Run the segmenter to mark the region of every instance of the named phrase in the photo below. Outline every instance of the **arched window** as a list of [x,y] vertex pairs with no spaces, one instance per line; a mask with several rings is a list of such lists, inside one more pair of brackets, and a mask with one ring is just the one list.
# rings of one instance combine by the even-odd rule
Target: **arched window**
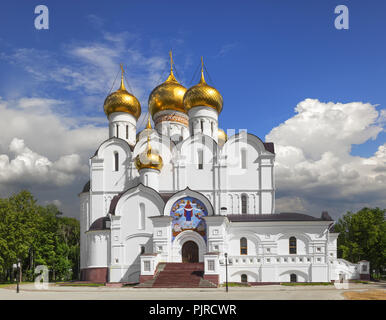
[[129,128],[127,124],[126,126],[126,139],[130,138],[129,137]]
[[143,230],[144,228],[145,230],[145,207],[144,203],[140,203],[139,210],[139,229]]
[[240,254],[242,255],[246,255],[248,254],[247,239],[244,237],[240,239]]
[[297,275],[295,274],[290,274],[290,282],[297,282]]
[[243,214],[247,214],[247,195],[243,194],[241,197],[241,213]]
[[241,152],[241,167],[242,169],[246,169],[247,165],[247,154],[246,149],[242,149]]
[[119,126],[117,123],[116,128],[116,137],[119,137]]
[[297,242],[295,237],[290,237],[289,240],[289,253],[292,254],[296,254],[297,252]]
[[114,171],[118,171],[119,169],[119,157],[118,152],[114,152]]
[[204,129],[204,127],[203,120],[200,120],[201,128],[201,133],[203,133]]
[[243,283],[247,283],[248,281],[248,276],[246,274],[242,274],[241,277],[241,282]]
[[198,150],[198,169],[201,169],[199,170],[203,169],[203,150]]

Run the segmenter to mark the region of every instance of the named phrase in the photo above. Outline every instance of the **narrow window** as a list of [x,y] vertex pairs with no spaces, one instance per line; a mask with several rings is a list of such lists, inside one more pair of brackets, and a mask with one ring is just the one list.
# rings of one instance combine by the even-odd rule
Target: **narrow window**
[[297,282],[297,275],[295,274],[291,274],[290,277],[290,282]]
[[211,122],[211,135],[213,138],[214,134],[214,124],[215,123]]
[[290,237],[289,240],[289,253],[292,254],[296,254],[297,252],[297,242],[295,237]]
[[127,124],[126,126],[126,139],[130,138],[129,137],[129,128]]
[[247,214],[247,197],[244,193],[241,197],[241,204],[242,214]]
[[116,137],[119,137],[119,126],[117,123],[116,128]]
[[244,237],[240,239],[240,254],[243,255],[247,255],[248,253],[247,243],[247,239]]
[[150,261],[144,261],[144,271],[150,272]]
[[248,282],[248,278],[246,274],[242,274],[241,277],[241,282],[243,283],[247,283]]
[[241,151],[241,167],[242,169],[246,169],[247,165],[246,156],[246,151],[247,150],[243,149]]
[[204,129],[204,127],[203,120],[200,120],[201,126],[201,133],[203,133]]
[[119,169],[119,157],[118,152],[114,152],[114,171],[118,171]]
[[203,150],[198,150],[198,169],[201,169],[199,170],[203,169]]
[[139,229],[143,230],[144,228],[145,230],[145,207],[144,203],[140,203],[139,210]]
[[146,246],[142,245],[140,247],[140,253],[141,255],[145,253],[145,247]]

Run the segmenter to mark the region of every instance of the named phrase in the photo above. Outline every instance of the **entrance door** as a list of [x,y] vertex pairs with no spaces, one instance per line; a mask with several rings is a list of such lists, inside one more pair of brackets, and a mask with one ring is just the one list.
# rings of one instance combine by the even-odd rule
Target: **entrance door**
[[199,262],[199,257],[198,259],[199,252],[198,245],[193,241],[188,241],[184,243],[182,247],[182,262],[185,263],[194,263]]

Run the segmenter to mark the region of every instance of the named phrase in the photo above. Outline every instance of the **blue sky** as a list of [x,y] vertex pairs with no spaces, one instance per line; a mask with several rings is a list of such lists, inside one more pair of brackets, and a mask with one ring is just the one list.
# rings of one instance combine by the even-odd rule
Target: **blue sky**
[[[121,62],[125,64],[128,79],[144,108],[151,89],[166,78],[168,70],[168,52],[172,47],[179,80],[188,88],[199,79],[191,80],[202,54],[209,74],[208,81],[223,94],[224,108],[219,121],[222,128],[244,128],[264,139],[270,131],[295,115],[295,105],[308,98],[317,99],[321,102],[347,103],[354,102],[371,103],[380,112],[386,106],[386,43],[385,39],[386,21],[386,1],[279,0],[275,1],[114,1],[27,1],[5,1],[0,12],[0,96],[6,100],[32,98],[59,100],[63,103],[51,107],[52,112],[63,115],[68,119],[78,119],[82,124],[106,127],[102,105]],[[100,85],[90,88],[84,83],[95,81],[96,64],[87,60],[85,52],[79,48],[102,46],[105,54],[108,48],[118,53],[114,60],[116,69],[101,74]],[[352,156],[371,157],[386,140],[384,130],[362,143],[352,145]],[[39,4],[47,5],[50,11],[50,30],[36,30],[34,26],[34,7]],[[335,8],[340,3],[349,7],[350,30],[338,30],[334,28]],[[65,67],[80,72],[76,77],[78,85],[70,85],[74,75],[54,74]],[[141,55],[139,65],[129,56],[134,52]]]

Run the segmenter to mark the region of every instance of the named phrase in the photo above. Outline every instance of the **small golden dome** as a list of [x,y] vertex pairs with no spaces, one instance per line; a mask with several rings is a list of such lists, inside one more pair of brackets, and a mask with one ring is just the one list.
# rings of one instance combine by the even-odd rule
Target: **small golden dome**
[[[153,151],[152,150],[150,144],[150,135],[148,135],[147,140],[147,147],[145,151],[137,155],[135,159],[135,164],[138,170],[144,169],[147,168],[154,169],[159,171],[162,169],[163,165],[163,161],[161,156],[157,153]],[[147,130],[151,129],[150,118],[149,120],[146,129]]]
[[178,82],[175,77],[173,73],[173,65],[172,54],[170,51],[171,66],[169,75],[165,82],[155,88],[151,93],[149,97],[148,103],[149,111],[153,117],[158,112],[165,110],[173,110],[185,113],[184,105],[183,100],[184,95],[187,89]]
[[122,72],[121,77],[121,81],[120,88],[116,91],[112,93],[105,99],[104,104],[104,110],[106,115],[108,116],[112,113],[117,112],[124,112],[132,114],[137,120],[140,116],[141,112],[141,107],[138,99],[127,91],[124,85],[123,74],[124,73],[122,65],[121,66]]
[[203,62],[202,60],[201,77],[200,82],[196,85],[188,89],[185,94],[183,101],[186,112],[187,112],[192,108],[198,106],[206,106],[210,107],[214,109],[219,113],[221,112],[223,105],[223,99],[221,95],[218,90],[213,87],[208,85],[205,80],[204,76],[203,67]]
[[226,142],[228,138],[227,135],[224,130],[223,130],[219,128],[218,129],[218,141],[224,141],[224,143]]

